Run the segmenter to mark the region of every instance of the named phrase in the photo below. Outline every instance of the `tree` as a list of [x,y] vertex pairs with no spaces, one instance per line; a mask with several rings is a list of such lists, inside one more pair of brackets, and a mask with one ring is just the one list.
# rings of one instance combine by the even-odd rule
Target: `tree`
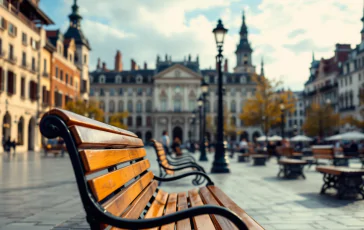
[[256,90],[254,96],[248,99],[243,107],[243,111],[240,116],[240,119],[243,120],[245,125],[250,126],[261,126],[266,136],[272,127],[273,126],[281,122],[281,113],[280,104],[283,103],[285,107],[285,112],[294,112],[295,108],[295,99],[292,92],[288,90],[289,91],[278,90],[281,86],[281,82],[278,82],[270,80],[265,77],[254,75],[252,79],[256,85]]
[[91,100],[86,103],[82,100],[78,100],[74,101],[69,101],[66,105],[65,109],[81,115],[84,116],[93,117],[94,119],[99,121],[103,121],[104,115],[104,114],[103,110],[100,109],[97,101]]
[[124,118],[128,117],[128,112],[124,112],[120,113],[116,113],[110,116],[109,120],[109,124],[113,126],[118,127],[123,129],[127,129],[128,128],[127,125],[124,124],[123,121]]
[[349,116],[346,116],[342,118],[341,117],[340,124],[343,125],[348,124],[352,126],[354,126],[358,128],[363,129],[364,127],[364,121],[361,121],[355,117],[351,115],[347,115]]
[[326,134],[332,134],[333,130],[338,126],[340,125],[340,121],[339,123],[340,118],[339,114],[335,113],[335,112],[331,105],[327,104],[323,106],[318,105],[320,104],[314,103],[307,109],[306,114],[305,121],[302,127],[303,131],[308,135],[310,136],[314,136],[318,135],[322,137]]

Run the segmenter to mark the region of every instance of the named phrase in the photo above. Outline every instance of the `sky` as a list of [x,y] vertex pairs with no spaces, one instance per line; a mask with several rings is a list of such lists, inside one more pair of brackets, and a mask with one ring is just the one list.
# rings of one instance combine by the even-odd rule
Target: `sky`
[[[109,69],[114,69],[114,58],[117,50],[121,50],[124,69],[129,70],[131,59],[135,60],[140,67],[147,63],[149,68],[154,68],[158,53],[163,59],[166,54],[172,57],[172,61],[181,61],[190,54],[194,60],[199,55],[200,69],[213,68],[217,51],[212,30],[216,27],[217,21],[220,17],[228,30],[224,45],[224,57],[228,59],[229,71],[233,71],[236,64],[235,50],[239,40],[239,32],[242,21],[242,11],[245,11],[249,34],[248,38],[253,49],[253,62],[259,74],[261,58],[264,58],[265,75],[271,79],[280,80],[284,83],[284,87],[293,90],[302,90],[309,76],[309,69],[313,51],[316,59],[329,58],[334,55],[335,43],[351,44],[352,48],[361,41],[360,32],[363,26],[360,20],[363,14],[363,0],[207,0],[78,0],[82,22],[82,30],[89,40],[92,48],[90,59],[90,71],[95,70],[98,57],[105,63]],[[64,33],[69,24],[68,17],[74,0],[41,0],[40,5],[41,9],[46,12],[56,24],[48,29],[60,28]]]

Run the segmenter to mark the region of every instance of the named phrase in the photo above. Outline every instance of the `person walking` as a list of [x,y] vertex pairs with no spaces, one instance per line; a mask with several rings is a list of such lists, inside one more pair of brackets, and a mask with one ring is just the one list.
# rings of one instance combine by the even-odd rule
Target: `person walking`
[[248,144],[245,138],[242,138],[242,139],[239,144],[239,152],[243,154],[247,152],[248,148]]
[[170,145],[170,140],[168,134],[168,132],[167,131],[163,131],[162,136],[162,141],[161,141],[164,148],[166,154],[169,155],[170,155],[169,147]]
[[10,153],[11,145],[12,145],[10,136],[9,136],[5,143],[5,150],[9,155]]
[[13,148],[13,154],[17,153],[16,152],[16,143],[17,145],[15,138],[11,143],[11,148]]

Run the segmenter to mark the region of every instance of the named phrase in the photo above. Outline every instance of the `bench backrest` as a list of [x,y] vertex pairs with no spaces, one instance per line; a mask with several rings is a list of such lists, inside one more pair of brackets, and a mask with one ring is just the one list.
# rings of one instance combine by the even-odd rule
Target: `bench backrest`
[[[163,146],[162,143],[159,142],[154,139],[151,140],[151,141],[153,144],[157,157],[159,164],[160,164],[167,168],[174,168],[168,162],[167,156],[166,154]],[[173,171],[166,169],[163,170],[168,174],[172,175],[174,174]]]
[[[153,180],[154,176],[152,172],[148,170],[150,166],[150,162],[145,158],[146,154],[142,140],[137,137],[134,133],[121,129],[84,117],[71,112],[59,109],[52,109],[43,116],[40,125],[41,133],[48,138],[62,137],[65,141],[72,164],[81,198],[88,217],[98,211],[107,211],[112,214],[123,218],[136,219],[143,213],[144,209],[156,191],[158,185],[157,181]],[[95,223],[102,229],[108,225],[100,223]]]
[[288,157],[293,156],[294,150],[294,148],[293,147],[289,147],[280,146],[276,147],[277,152],[279,155]]
[[319,159],[333,159],[334,157],[334,150],[333,146],[329,146],[331,145],[327,146],[313,146],[311,147],[314,158]]

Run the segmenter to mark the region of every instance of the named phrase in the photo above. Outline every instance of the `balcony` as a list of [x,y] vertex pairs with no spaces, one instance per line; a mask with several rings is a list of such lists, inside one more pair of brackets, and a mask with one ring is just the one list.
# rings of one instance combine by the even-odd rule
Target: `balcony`
[[356,107],[353,105],[345,108],[341,108],[340,107],[339,112],[346,112],[355,111]]
[[314,90],[314,91],[307,92],[303,92],[303,96],[305,97],[309,97],[313,96],[318,92]]
[[331,90],[338,87],[338,83],[337,82],[333,84],[328,84],[320,88],[320,92],[323,92]]
[[49,73],[45,71],[42,73],[43,78],[44,77],[49,77]]

